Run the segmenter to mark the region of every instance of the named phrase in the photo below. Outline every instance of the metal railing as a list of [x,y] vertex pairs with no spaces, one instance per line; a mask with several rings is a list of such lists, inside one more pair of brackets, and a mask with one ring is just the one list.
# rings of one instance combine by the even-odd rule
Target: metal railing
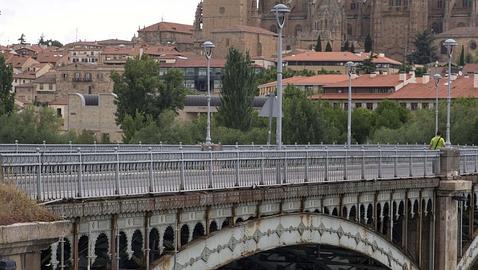
[[[200,151],[203,145],[161,144],[95,144],[45,144],[21,144],[17,142],[13,144],[0,144],[0,153],[34,153],[38,152],[61,153],[74,153],[81,149],[81,152],[91,152],[95,153],[108,152],[142,152],[151,150],[155,152],[195,151]],[[402,149],[412,149],[419,150],[428,147],[428,145],[420,144],[358,144],[350,146],[351,149],[391,149],[397,148]],[[285,145],[284,148],[291,150],[318,149],[345,149],[347,146],[343,144],[307,144],[305,145],[296,144],[292,145]],[[222,145],[222,150],[234,150],[238,149],[244,151],[272,150],[277,149],[275,145],[252,144],[246,145]],[[476,146],[454,146],[463,149],[478,149]]]
[[[98,153],[78,151],[71,153],[54,153],[37,151],[36,153],[14,153],[0,154],[1,180],[13,183],[39,201],[45,201],[61,199],[101,197],[206,190],[245,187],[284,185],[290,184],[368,180],[373,180],[426,177],[434,176],[433,163],[438,164],[439,152],[415,148],[405,149],[394,147],[376,147],[375,149],[364,147],[345,148],[341,147],[307,148],[302,149],[274,150],[252,150],[248,151],[239,149],[218,151],[181,151],[159,152],[153,150],[138,152],[123,152],[119,151]],[[476,164],[476,149],[466,155],[465,169],[469,168],[473,156]]]

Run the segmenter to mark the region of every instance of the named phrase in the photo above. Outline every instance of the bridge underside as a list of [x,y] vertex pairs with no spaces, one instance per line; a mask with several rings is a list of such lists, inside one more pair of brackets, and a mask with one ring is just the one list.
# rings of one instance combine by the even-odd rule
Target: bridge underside
[[218,269],[221,270],[240,270],[245,269],[268,270],[312,270],[321,269],[325,270],[340,269],[356,269],[369,270],[390,269],[368,257],[356,252],[342,248],[326,245],[312,244],[298,246],[282,247],[267,251],[262,252],[249,257],[238,260]]

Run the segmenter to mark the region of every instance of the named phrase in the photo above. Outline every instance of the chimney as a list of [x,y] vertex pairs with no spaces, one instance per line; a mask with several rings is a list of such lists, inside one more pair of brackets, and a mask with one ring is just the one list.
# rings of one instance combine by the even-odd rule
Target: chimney
[[401,82],[405,82],[407,79],[407,74],[405,73],[399,73],[399,79]]
[[474,73],[473,78],[474,83],[473,86],[474,88],[478,88],[478,73]]
[[429,83],[430,79],[430,74],[426,73],[424,75],[423,73],[422,79],[422,83],[425,84]]

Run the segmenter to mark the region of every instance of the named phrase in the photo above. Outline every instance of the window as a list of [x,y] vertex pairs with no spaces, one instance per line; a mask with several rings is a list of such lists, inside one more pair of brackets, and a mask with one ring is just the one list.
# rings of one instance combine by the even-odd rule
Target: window
[[366,106],[368,110],[373,110],[373,103],[367,103]]
[[402,108],[406,108],[407,106],[407,104],[405,103],[400,103],[400,105]]
[[86,73],[85,76],[85,80],[90,81],[92,80],[92,74],[90,73]]
[[220,7],[219,9],[219,13],[222,14],[226,13],[225,12],[225,7]]
[[444,7],[443,2],[443,0],[437,0],[437,8],[442,9]]
[[77,79],[77,81],[81,79],[81,74],[79,72],[75,72],[75,77],[74,77],[76,81]]
[[44,89],[44,86],[42,82],[39,86],[39,89],[42,90]]
[[362,107],[362,103],[355,103],[355,107],[357,108],[361,108]]
[[62,117],[62,112],[61,108],[57,108],[56,110],[57,114],[57,117]]
[[53,90],[53,84],[49,84],[49,90]]
[[469,47],[471,50],[475,50],[477,48],[477,44],[475,40],[471,40],[469,46]]
[[418,103],[411,103],[411,110],[413,110],[413,111],[418,109]]
[[422,109],[429,109],[429,103],[422,103]]

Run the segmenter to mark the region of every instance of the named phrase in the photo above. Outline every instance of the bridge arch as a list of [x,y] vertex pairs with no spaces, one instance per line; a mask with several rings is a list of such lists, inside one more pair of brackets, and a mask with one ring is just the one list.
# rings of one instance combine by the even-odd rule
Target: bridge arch
[[[237,226],[224,229],[192,242],[185,246],[176,256],[176,269],[180,270],[193,269],[216,269],[236,260],[264,251],[274,249],[278,247],[306,244],[322,244],[340,247],[357,252],[374,259],[391,269],[404,270],[418,269],[412,260],[394,245],[377,233],[357,223],[333,216],[311,213],[301,213],[267,217],[242,223]],[[154,267],[153,270],[166,270],[173,269],[174,261],[174,256],[163,256]]]

